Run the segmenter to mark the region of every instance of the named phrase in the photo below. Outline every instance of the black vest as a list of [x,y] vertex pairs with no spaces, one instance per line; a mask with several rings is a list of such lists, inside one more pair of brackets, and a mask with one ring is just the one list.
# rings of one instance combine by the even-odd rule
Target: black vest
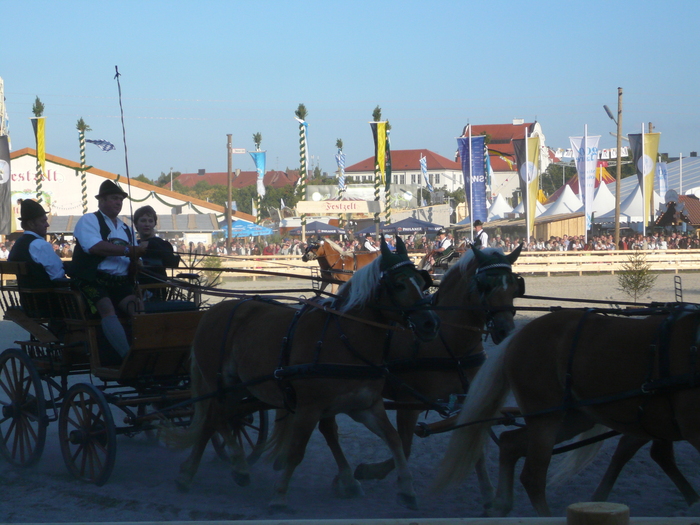
[[[89,281],[93,281],[96,279],[97,269],[99,265],[105,258],[104,256],[95,255],[83,250],[79,240],[76,243],[73,253],[72,262],[69,268],[69,276]],[[100,233],[102,240],[108,241],[111,230],[107,224],[101,212],[94,212],[97,218],[100,228]],[[132,233],[130,228],[124,225],[124,227],[131,246],[133,244]]]
[[8,257],[8,261],[26,263],[28,270],[28,275],[18,276],[18,283],[21,288],[49,288],[53,286],[52,282],[43,265],[35,262],[30,255],[29,248],[32,242],[40,239],[33,235],[24,233],[14,244]]

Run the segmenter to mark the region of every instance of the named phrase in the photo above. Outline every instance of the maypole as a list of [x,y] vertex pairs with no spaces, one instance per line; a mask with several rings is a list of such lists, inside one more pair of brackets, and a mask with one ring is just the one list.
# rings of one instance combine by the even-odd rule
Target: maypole
[[[306,200],[307,170],[307,142],[306,131],[308,124],[306,123],[307,111],[304,104],[300,103],[295,113],[296,120],[299,122],[299,136],[300,158],[300,165],[299,178],[297,186],[297,190],[302,200]],[[306,214],[301,214],[302,242],[305,242],[306,232]]]
[[[377,203],[377,207],[378,211],[374,213],[374,219],[377,239],[380,233],[380,198],[382,181],[381,178],[381,162],[380,158],[383,154],[385,146],[385,122],[381,122],[381,108],[377,105],[372,113],[373,119],[370,125],[373,132],[375,147],[374,187],[374,199]],[[383,127],[384,133],[381,131]]]
[[85,122],[82,117],[77,121],[76,128],[79,132],[80,158],[81,196],[82,194],[82,206],[83,214],[87,214],[88,210],[87,195],[87,189],[86,170],[87,172],[86,159],[85,132],[92,130]]
[[42,115],[45,108],[44,104],[40,100],[37,95],[32,108],[34,115],[32,122],[35,134],[36,144],[36,157],[37,161],[36,168],[36,197],[39,204],[43,203],[43,186],[45,159],[45,120]]
[[[339,200],[342,200],[346,188],[345,183],[345,163],[346,157],[343,151],[343,144],[342,139],[338,138],[336,142],[337,153],[335,156],[338,168],[338,192]],[[342,213],[339,217],[339,227],[343,228],[345,222]]]
[[265,166],[264,154],[262,157],[262,174],[261,171],[259,162],[260,154],[260,147],[262,139],[262,133],[258,132],[252,135],[255,147],[255,156],[252,152],[251,154],[256,164],[257,176],[256,183],[257,187],[256,206],[257,213],[256,218],[256,224],[261,224],[262,220],[262,199],[265,193],[263,181],[264,179],[264,164]]
[[391,163],[390,140],[390,132],[391,126],[387,120],[386,125],[385,152],[383,171],[385,191],[385,220],[386,224],[391,223]]

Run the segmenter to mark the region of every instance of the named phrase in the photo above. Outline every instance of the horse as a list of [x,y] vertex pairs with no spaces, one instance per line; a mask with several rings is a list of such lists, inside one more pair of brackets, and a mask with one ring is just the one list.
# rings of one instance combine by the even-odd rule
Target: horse
[[199,325],[192,347],[191,373],[192,397],[201,401],[195,403],[192,423],[186,432],[170,438],[181,446],[193,445],[192,453],[181,466],[176,482],[180,491],[188,489],[196,472],[207,442],[216,431],[222,434],[231,450],[234,480],[244,486],[250,479],[244,453],[232,432],[231,419],[241,412],[242,399],[249,394],[270,406],[288,409],[291,430],[285,437],[287,441],[273,443],[275,449],[285,451],[286,464],[275,485],[271,508],[286,508],[286,495],[294,469],[302,461],[307,442],[319,419],[345,412],[381,437],[390,448],[399,468],[399,501],[409,507],[415,507],[415,494],[411,477],[398,435],[387,417],[381,396],[385,372],[383,367],[384,337],[391,321],[410,327],[422,339],[429,340],[437,335],[439,319],[433,311],[416,307],[424,298],[423,290],[430,284],[410,261],[403,244],[399,239],[395,255],[382,242],[381,257],[357,272],[352,280],[341,288],[338,298],[322,302],[319,308],[313,307],[301,310],[263,300],[232,300],[219,303],[206,312]]
[[317,241],[310,241],[302,257],[303,261],[317,260],[321,269],[321,274],[323,281],[320,291],[323,291],[331,282],[334,286],[349,281],[355,271],[369,264],[379,256],[380,252],[359,252],[345,251],[337,244],[331,240],[319,238]]
[[[384,398],[399,402],[396,412],[397,427],[403,446],[404,455],[409,458],[416,423],[423,409],[401,408],[400,403],[414,403],[421,398],[430,402],[447,401],[452,394],[465,394],[469,383],[485,358],[481,340],[485,325],[495,343],[501,342],[514,328],[513,299],[524,294],[524,283],[520,277],[512,273],[512,264],[517,260],[523,245],[506,256],[498,249],[470,250],[445,275],[431,301],[431,305],[440,317],[440,337],[422,344],[406,332],[391,335],[386,365],[395,380],[385,382]],[[339,468],[338,479],[348,479],[350,466],[344,457],[338,441],[337,426],[333,418],[321,419],[319,427],[333,453]],[[379,463],[359,465],[353,474],[356,480],[383,479],[395,466],[394,458]],[[489,503],[492,498],[492,490],[484,464],[480,463],[478,472],[484,500]],[[349,497],[362,494],[360,485],[334,486],[340,496]],[[276,426],[285,424],[286,419],[278,419]]]
[[439,489],[456,482],[469,472],[479,458],[477,452],[486,439],[491,423],[487,420],[498,412],[511,389],[527,425],[523,428],[504,432],[500,436],[499,482],[493,509],[495,515],[505,515],[512,509],[515,462],[522,456],[526,457],[520,479],[534,508],[540,516],[551,515],[545,492],[547,472],[554,444],[577,434],[594,422],[613,429],[634,440],[667,442],[686,440],[700,451],[700,416],[697,411],[700,394],[696,356],[700,312],[695,308],[681,305],[644,318],[624,318],[603,315],[590,310],[563,310],[545,315],[531,322],[496,348],[475,378],[472,388],[458,419],[459,423],[472,423],[457,429],[453,434],[433,488]]

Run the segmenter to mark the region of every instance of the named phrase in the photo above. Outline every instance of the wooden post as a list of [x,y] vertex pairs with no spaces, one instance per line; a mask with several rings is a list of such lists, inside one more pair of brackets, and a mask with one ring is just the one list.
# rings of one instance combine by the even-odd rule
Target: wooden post
[[606,502],[583,502],[570,505],[567,509],[567,525],[629,525],[629,507],[623,504]]
[[620,86],[618,89],[618,108],[616,125],[617,123],[617,139],[616,143],[617,151],[615,204],[615,221],[614,236],[615,250],[620,250],[620,201],[621,195],[620,191],[621,181],[621,166],[622,114],[622,101],[623,91]]

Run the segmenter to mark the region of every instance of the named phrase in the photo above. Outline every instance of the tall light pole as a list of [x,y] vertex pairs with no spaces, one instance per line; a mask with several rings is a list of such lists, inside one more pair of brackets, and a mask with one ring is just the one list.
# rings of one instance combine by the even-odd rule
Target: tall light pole
[[617,142],[616,146],[617,150],[616,181],[615,202],[615,225],[614,236],[615,250],[619,249],[620,233],[620,197],[621,175],[621,152],[622,130],[622,101],[623,91],[621,87],[618,87],[618,103],[617,120],[607,105],[603,106],[610,119],[616,123],[617,127],[617,132],[616,136]]
[[231,218],[232,210],[231,211],[232,203],[232,134],[227,134],[227,156],[228,160],[227,175],[227,195],[226,218],[227,227],[226,250],[227,254],[231,255],[232,231],[232,216]]
[[173,191],[173,183],[172,172],[173,168],[171,166],[170,171],[170,191]]

